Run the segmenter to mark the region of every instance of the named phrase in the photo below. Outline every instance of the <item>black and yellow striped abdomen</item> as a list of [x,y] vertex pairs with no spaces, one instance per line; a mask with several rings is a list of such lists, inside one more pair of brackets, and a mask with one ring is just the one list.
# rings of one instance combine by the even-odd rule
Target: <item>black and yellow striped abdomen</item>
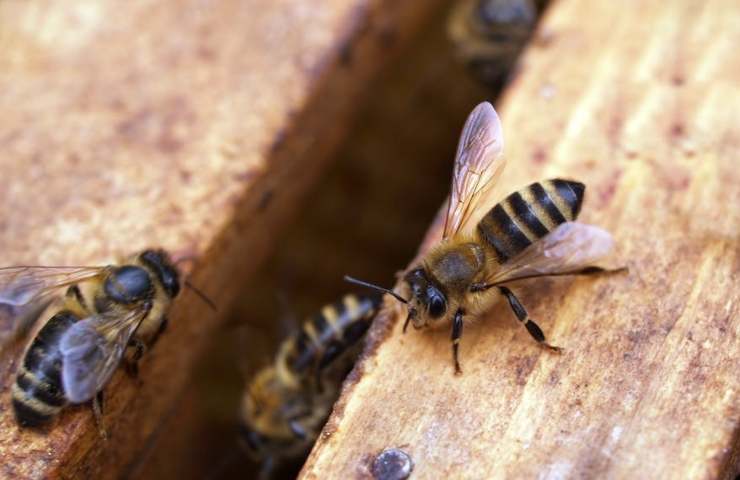
[[25,355],[22,364],[19,368],[12,390],[12,402],[16,418],[19,424],[30,427],[37,427],[49,422],[67,403],[64,393],[61,376],[62,356],[58,345],[62,336],[70,326],[80,319],[71,312],[65,310],[54,315],[41,329],[32,342]]
[[553,179],[534,183],[510,195],[496,205],[482,218],[477,227],[477,233],[483,244],[492,248],[499,263],[504,263],[553,230],[562,223],[575,220],[581,208],[585,185],[579,182],[560,179]]
[[365,334],[382,299],[377,296],[362,296],[348,293],[339,301],[325,306],[320,312],[308,318],[299,332],[284,341],[276,358],[276,365],[284,382],[291,384],[296,384],[309,375],[315,375],[328,366],[338,357],[357,343]]

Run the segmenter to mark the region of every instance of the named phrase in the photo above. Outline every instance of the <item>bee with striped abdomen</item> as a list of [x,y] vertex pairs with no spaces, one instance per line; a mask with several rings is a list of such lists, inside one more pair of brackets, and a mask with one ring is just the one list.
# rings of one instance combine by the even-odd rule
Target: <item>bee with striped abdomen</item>
[[532,34],[537,20],[537,7],[532,0],[464,0],[456,4],[449,18],[448,25],[448,35],[453,44],[458,55],[485,84],[497,89],[502,87],[514,63]]
[[500,120],[491,104],[484,102],[476,107],[468,117],[458,145],[442,240],[425,255],[420,264],[404,274],[403,281],[408,289],[408,298],[386,289],[347,277],[348,281],[389,293],[408,307],[408,315],[403,327],[404,333],[410,321],[417,328],[440,325],[449,320],[452,324],[452,351],[456,374],[461,371],[458,359],[458,348],[466,315],[476,317],[488,310],[493,302],[502,296],[507,300],[515,315],[539,344],[554,350],[560,350],[547,343],[543,333],[511,290],[504,285],[510,281],[546,276],[600,273],[608,270],[590,265],[611,251],[613,242],[609,233],[597,227],[574,222],[581,209],[585,186],[577,181],[558,179],[536,182],[511,194],[492,208],[477,222],[473,221],[479,203],[503,167],[503,141]]
[[[68,403],[77,404],[92,400],[97,422],[101,419],[98,397],[120,362],[129,346],[135,347],[134,362],[138,361],[146,347],[153,343],[166,324],[166,312],[180,289],[180,275],[167,253],[161,250],[145,250],[121,264],[98,267],[10,267],[0,269],[0,302],[20,310],[27,306],[50,303],[49,307],[39,318],[48,319],[27,346],[12,389],[12,403],[18,423],[26,427],[38,427],[48,424]],[[53,299],[64,286],[67,292],[60,298]]]
[[339,394],[342,382],[353,366],[362,347],[362,340],[380,303],[380,297],[347,294],[338,302],[325,306],[322,310],[305,321],[301,329],[283,341],[273,363],[259,371],[248,387],[243,398],[241,416],[241,439],[251,456],[262,463],[261,478],[268,478],[276,464],[300,458],[308,453],[323,427]]

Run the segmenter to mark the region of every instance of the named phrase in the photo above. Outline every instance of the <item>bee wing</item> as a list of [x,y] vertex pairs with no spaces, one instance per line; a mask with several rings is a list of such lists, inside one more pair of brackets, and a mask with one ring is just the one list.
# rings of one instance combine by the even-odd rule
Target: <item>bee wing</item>
[[504,165],[501,155],[503,148],[503,138],[500,120],[492,105],[486,101],[476,107],[467,118],[459,142],[455,160],[451,189],[443,237],[447,238],[462,229],[475,209],[476,202],[481,198],[487,187],[491,185]]
[[0,345],[4,345],[9,342],[22,336],[33,324],[43,310],[51,301],[60,288],[100,275],[106,267],[57,267],[35,266],[0,267]]
[[92,399],[106,384],[119,364],[130,339],[146,314],[146,309],[134,309],[123,316],[115,316],[111,314],[90,316],[77,322],[68,329],[61,338],[59,347],[62,354],[62,370],[61,375],[65,396],[73,403],[81,403]]
[[38,320],[45,309],[52,303],[53,299],[49,298],[45,300],[33,303],[29,305],[19,306],[0,304],[0,355],[7,346],[25,337]]
[[488,283],[500,283],[533,276],[572,272],[591,265],[604,257],[611,251],[614,242],[610,234],[606,231],[596,226],[573,222],[567,222],[560,225],[554,230],[503,265],[495,273],[492,278],[488,279]]
[[19,306],[30,304],[56,292],[59,288],[76,283],[100,275],[107,267],[78,267],[17,266],[0,268],[0,304]]

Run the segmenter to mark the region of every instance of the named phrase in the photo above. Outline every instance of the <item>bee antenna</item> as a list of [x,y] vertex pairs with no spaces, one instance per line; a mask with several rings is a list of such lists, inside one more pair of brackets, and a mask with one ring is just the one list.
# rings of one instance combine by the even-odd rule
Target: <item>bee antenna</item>
[[376,290],[385,293],[389,294],[402,303],[407,304],[408,300],[405,299],[393,291],[355,278],[345,275],[344,280],[350,283],[362,286]]
[[190,283],[189,281],[185,280],[184,285],[191,290],[207,304],[213,311],[218,311],[216,304],[203,292],[199,289]]

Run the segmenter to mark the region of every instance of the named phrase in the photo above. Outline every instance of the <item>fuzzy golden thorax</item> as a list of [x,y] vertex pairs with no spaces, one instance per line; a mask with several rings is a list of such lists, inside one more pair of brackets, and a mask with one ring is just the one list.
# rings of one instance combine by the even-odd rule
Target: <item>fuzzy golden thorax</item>
[[465,308],[471,285],[484,276],[487,263],[485,250],[478,244],[470,241],[453,239],[452,241],[442,243],[433,249],[422,262],[421,266],[412,270],[405,275],[404,280],[408,285],[410,294],[408,303],[409,319],[417,329],[429,326],[443,324],[445,320],[451,319],[459,308]]

